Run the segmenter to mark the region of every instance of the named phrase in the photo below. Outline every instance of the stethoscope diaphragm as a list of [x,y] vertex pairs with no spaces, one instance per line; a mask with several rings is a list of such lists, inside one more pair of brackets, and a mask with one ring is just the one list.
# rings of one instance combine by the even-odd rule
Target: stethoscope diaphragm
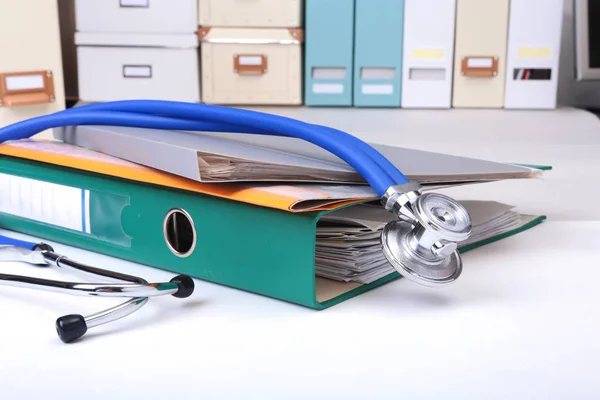
[[403,277],[426,286],[439,286],[453,282],[462,274],[462,260],[457,250],[459,242],[468,238],[472,228],[469,214],[461,204],[446,196],[436,193],[426,193],[418,196],[411,205],[411,212],[414,217],[413,221],[407,221],[406,218],[390,222],[384,227],[381,237],[382,251],[388,261]]

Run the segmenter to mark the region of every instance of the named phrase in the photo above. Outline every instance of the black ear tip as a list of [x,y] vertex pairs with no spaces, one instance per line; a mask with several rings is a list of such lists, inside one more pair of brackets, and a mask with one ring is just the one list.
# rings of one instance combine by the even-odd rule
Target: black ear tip
[[195,286],[194,282],[192,278],[186,275],[178,275],[169,281],[178,284],[179,290],[172,296],[179,298],[186,298],[192,295],[194,291]]
[[84,335],[87,331],[87,325],[84,317],[80,315],[72,314],[73,315],[68,315],[58,318],[56,322],[56,328],[59,338],[65,343],[70,343],[78,339]]

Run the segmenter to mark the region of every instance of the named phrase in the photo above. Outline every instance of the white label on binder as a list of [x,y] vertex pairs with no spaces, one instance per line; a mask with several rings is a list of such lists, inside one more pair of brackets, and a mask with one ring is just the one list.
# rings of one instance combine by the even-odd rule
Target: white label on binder
[[91,233],[89,206],[89,191],[82,189],[8,174],[0,173],[0,191],[9,195],[0,197],[0,213],[3,213],[39,222],[77,231]]
[[361,68],[361,79],[394,79],[396,71],[395,68]]
[[485,58],[469,58],[467,61],[467,66],[471,68],[491,68],[493,65],[493,61],[491,58],[487,57]]
[[435,80],[440,81],[445,79],[445,68],[410,68],[409,73],[409,79],[414,80]]
[[344,85],[342,84],[313,84],[313,93],[326,94],[342,94],[344,91]]
[[44,89],[44,80],[42,75],[38,74],[32,75],[8,76],[5,80],[6,90],[15,90],[38,89]]
[[365,94],[375,94],[379,95],[384,94],[393,94],[393,85],[375,85],[372,84],[368,85],[362,85],[362,93]]
[[346,78],[346,68],[325,68],[320,67],[312,69],[312,79],[339,79],[341,80]]

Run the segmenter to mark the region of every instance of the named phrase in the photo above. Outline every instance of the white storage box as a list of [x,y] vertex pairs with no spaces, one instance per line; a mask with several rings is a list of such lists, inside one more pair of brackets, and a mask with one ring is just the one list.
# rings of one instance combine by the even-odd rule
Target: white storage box
[[148,33],[196,33],[198,24],[197,19],[198,13],[197,0],[75,0],[75,15],[77,31],[82,32],[112,32],[123,33],[127,32]]
[[303,40],[303,31],[299,29],[245,29],[223,28],[200,28],[199,35],[201,40],[202,74],[202,98],[204,103],[223,104],[263,104],[300,105],[302,101],[302,59],[301,44]]
[[[4,16],[0,25],[0,127],[31,118],[63,110],[65,106],[62,59],[57,4],[51,1],[25,0],[16,1],[0,1],[0,15]],[[51,130],[47,130],[39,134],[38,138],[52,138]]]
[[452,85],[454,53],[455,14],[456,0],[405,0],[405,13],[403,59],[402,87],[401,106],[405,108],[450,108],[452,97]]
[[[556,107],[558,86],[564,0],[511,0],[509,26],[505,99],[504,107],[508,109],[552,109]],[[535,18],[540,9],[543,9],[544,18]]]
[[154,41],[152,45],[133,35],[123,37],[117,36],[105,37],[99,34],[87,34],[77,33],[76,37],[78,64],[79,98],[84,102],[98,102],[128,99],[154,99],[193,102],[200,102],[199,63],[198,58],[197,37],[194,33],[179,39],[176,35],[168,35],[161,41]]
[[260,27],[269,28],[273,27],[284,28],[297,28],[302,26],[303,4],[303,0],[198,0],[198,17],[199,25],[210,27]]

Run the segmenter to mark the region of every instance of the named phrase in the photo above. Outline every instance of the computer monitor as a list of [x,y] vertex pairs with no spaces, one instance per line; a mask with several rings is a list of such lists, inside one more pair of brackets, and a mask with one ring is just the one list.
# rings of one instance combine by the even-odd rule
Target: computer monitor
[[574,7],[575,44],[576,64],[576,77],[578,81],[593,80],[600,80],[600,0],[575,0]]

